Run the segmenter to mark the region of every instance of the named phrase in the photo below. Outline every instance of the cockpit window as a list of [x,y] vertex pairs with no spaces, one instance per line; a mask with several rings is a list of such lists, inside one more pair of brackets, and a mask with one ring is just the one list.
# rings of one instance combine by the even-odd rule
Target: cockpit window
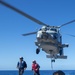
[[58,31],[55,29],[49,29],[53,31]]
[[52,39],[57,39],[58,36],[57,33],[53,33],[50,35],[54,38]]

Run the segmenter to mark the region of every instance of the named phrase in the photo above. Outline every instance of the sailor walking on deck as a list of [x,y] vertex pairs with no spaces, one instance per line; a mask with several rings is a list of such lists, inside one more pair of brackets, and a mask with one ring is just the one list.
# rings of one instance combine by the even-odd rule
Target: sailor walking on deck
[[17,67],[19,71],[19,75],[23,75],[24,71],[25,69],[26,71],[27,65],[26,63],[23,59],[23,57],[20,57],[20,61],[17,63]]

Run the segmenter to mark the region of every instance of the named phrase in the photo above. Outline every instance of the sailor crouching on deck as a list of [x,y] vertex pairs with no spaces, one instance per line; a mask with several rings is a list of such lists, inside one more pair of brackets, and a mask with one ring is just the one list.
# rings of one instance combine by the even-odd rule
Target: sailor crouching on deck
[[24,71],[25,69],[26,71],[27,65],[26,63],[23,59],[23,57],[20,57],[20,61],[17,63],[17,67],[19,71],[19,75],[23,75]]

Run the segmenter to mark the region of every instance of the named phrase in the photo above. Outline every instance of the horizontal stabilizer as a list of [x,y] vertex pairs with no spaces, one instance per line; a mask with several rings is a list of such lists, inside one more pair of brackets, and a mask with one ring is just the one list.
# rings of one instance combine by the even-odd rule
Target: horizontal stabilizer
[[56,56],[46,55],[47,58],[51,58],[60,59],[67,59],[67,56],[63,56],[65,55],[61,56],[56,55],[58,56]]
[[57,56],[58,59],[67,59],[67,56]]

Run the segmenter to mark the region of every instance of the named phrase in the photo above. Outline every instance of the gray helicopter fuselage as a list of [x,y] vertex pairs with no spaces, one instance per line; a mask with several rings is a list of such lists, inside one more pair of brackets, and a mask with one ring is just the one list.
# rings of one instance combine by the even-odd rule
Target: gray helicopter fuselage
[[49,29],[51,28],[44,30],[46,29],[43,29],[39,30],[37,33],[37,46],[40,48],[42,48],[42,50],[49,54],[53,54],[51,53],[56,54],[59,52],[59,47],[58,46],[60,43],[60,36],[59,32],[55,29],[51,29],[53,28]]
[[[35,43],[37,47],[38,46],[39,49],[36,49],[36,52],[38,55],[39,51],[40,48],[47,53],[52,55],[56,55],[60,53],[61,56],[63,52],[62,53],[61,50],[63,51],[64,46],[65,47],[68,47],[68,44],[62,44],[62,37],[60,33],[59,32],[60,30],[59,29],[64,26],[69,24],[75,22],[75,19],[66,23],[62,24],[59,26],[51,26],[42,22],[39,20],[24,12],[11,5],[6,2],[5,2],[2,0],[0,0],[0,4],[1,4],[11,9],[25,17],[29,19],[38,24],[43,26],[38,32],[36,31],[37,32],[33,32],[22,34],[24,36],[33,35],[31,34],[36,34],[37,33],[37,38],[36,36],[37,40]],[[71,35],[69,36],[75,37],[75,35]],[[64,57],[58,57],[61,58],[66,58]]]

